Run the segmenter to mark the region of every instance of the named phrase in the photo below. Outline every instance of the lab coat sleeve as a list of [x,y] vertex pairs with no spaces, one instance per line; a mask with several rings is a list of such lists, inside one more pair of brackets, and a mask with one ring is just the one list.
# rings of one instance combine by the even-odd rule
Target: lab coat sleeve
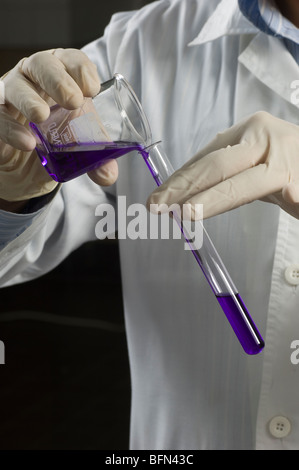
[[[118,70],[119,64],[126,68],[126,77],[134,87],[134,90],[138,97],[138,93],[141,63],[143,59],[147,61],[147,52],[156,50],[156,44],[153,46],[153,31],[163,29],[163,19],[166,13],[171,17],[171,0],[159,0],[152,2],[137,10],[121,12],[114,14],[102,37],[86,45],[82,49],[87,55],[97,66],[100,77],[103,81],[110,79],[114,73],[123,73],[123,70]],[[143,44],[141,31],[146,31],[150,38],[149,44]],[[159,46],[159,34],[157,41]],[[145,54],[145,58],[141,57]]]
[[0,252],[0,288],[28,281],[40,276],[53,269],[74,250],[86,242],[96,239],[95,228],[97,220],[96,215],[96,209],[99,204],[108,203],[114,206],[115,198],[111,187],[109,192],[105,192],[85,175],[64,184],[53,200],[37,213],[28,228],[7,244]]
[[136,12],[132,11],[128,12],[117,13],[113,15],[109,24],[106,28],[103,36],[93,41],[82,48],[82,50],[89,58],[92,62],[96,64],[101,81],[103,82],[110,79],[115,71],[114,69],[115,61],[123,40],[129,27],[131,18],[132,18]]

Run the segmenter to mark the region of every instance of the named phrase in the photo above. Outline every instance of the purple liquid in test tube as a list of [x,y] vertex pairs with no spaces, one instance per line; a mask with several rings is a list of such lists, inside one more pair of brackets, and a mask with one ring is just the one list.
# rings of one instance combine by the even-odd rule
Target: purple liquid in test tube
[[246,353],[252,355],[257,354],[264,348],[264,342],[243,301],[239,294],[228,295],[216,295],[216,297],[225,314],[241,344]]
[[[232,281],[223,263],[203,226],[203,242],[202,246],[199,250],[194,246],[192,241],[185,229],[183,221],[175,214],[173,214],[197,262],[201,268],[207,280],[230,324],[245,352],[250,355],[254,355],[260,353],[263,349],[265,345],[264,341],[249,313],[242,299]],[[158,187],[170,177],[174,170],[159,143],[150,146],[140,151]]]

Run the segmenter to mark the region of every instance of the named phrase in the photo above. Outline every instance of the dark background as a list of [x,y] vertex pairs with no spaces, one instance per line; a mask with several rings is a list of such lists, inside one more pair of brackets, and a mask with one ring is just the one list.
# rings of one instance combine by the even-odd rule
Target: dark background
[[[131,393],[127,346],[124,327],[118,246],[117,241],[109,240],[87,243],[69,256],[59,267],[39,279],[0,290],[0,339],[5,345],[5,364],[0,366],[0,450],[45,450],[49,449],[82,450],[114,450],[127,449],[129,444],[130,398]],[[113,13],[119,11],[138,9],[151,1],[139,0],[111,0],[107,2],[98,0],[0,0],[0,76],[14,66],[18,60],[39,50],[55,47],[79,47],[101,36]]]

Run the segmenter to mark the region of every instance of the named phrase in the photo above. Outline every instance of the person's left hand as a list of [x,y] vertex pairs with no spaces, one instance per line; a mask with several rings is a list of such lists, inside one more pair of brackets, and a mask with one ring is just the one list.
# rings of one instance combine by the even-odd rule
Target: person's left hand
[[277,118],[265,112],[261,111],[223,132],[218,134],[215,139],[177,171],[162,185],[151,194],[147,203],[149,210],[151,204],[165,204],[169,206],[174,203],[191,205],[192,219],[196,220],[202,216],[196,209],[195,204],[203,204],[203,217],[208,218],[238,207],[256,200],[261,200],[278,204],[283,209],[293,216],[299,219],[299,127],[293,124]]

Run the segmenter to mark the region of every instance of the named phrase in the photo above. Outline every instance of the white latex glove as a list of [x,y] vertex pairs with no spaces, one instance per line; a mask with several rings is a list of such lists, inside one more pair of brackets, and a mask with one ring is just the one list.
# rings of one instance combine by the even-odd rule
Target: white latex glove
[[177,171],[162,185],[149,196],[148,207],[151,211],[150,204],[191,204],[192,219],[196,220],[201,217],[194,204],[203,204],[203,217],[208,218],[251,202],[255,200],[261,200],[278,204],[283,209],[295,217],[299,219],[299,127],[293,124],[277,118],[265,112],[258,112],[240,123],[217,135],[215,139]]
[[[96,67],[83,52],[75,49],[57,49],[38,52],[27,58],[23,58],[14,68],[2,77],[5,88],[5,104],[0,106],[0,199],[7,201],[22,201],[51,192],[58,185],[48,174],[41,164],[39,158],[34,150],[36,143],[35,139],[29,130],[29,121],[42,122],[48,118],[51,106],[56,103],[68,109],[75,109],[82,105],[84,96],[91,97],[97,94],[100,89],[100,80],[97,73]],[[116,162],[111,161],[99,170],[90,173],[90,177],[99,184],[112,184],[116,178],[117,172]]]

